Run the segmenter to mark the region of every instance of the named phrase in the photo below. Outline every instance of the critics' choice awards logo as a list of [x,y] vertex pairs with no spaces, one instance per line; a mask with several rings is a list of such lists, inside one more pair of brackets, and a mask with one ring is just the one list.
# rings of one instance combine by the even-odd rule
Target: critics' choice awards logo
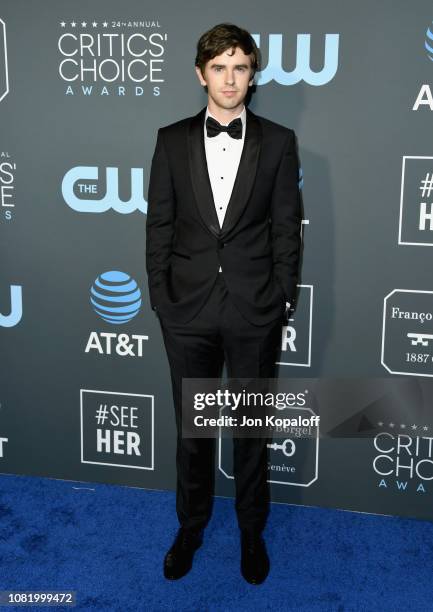
[[433,377],[433,291],[427,291],[399,289],[395,289],[384,298],[381,362],[387,371],[394,374]]
[[123,393],[99,390],[81,389],[80,394],[81,440],[81,462],[86,463],[149,470],[154,470],[154,397],[150,395]]
[[[129,324],[136,316],[140,310],[142,305],[141,291],[136,282],[130,275],[121,271],[112,270],[100,274],[94,282],[90,289],[90,303],[95,313],[106,323],[117,326]],[[95,352],[101,355],[116,355],[122,357],[143,357],[143,342],[149,339],[147,335],[110,332],[102,332],[92,331],[89,336],[84,353]]]
[[[426,107],[430,110],[433,110],[433,95],[429,84],[423,83],[418,92],[416,99],[412,108],[413,111],[418,111],[420,107]],[[431,62],[433,61],[433,37],[432,26],[430,25],[426,31],[423,43],[424,57]]]
[[18,285],[11,285],[9,288],[10,299],[6,307],[2,299],[1,305],[2,309],[0,313],[0,327],[12,327],[18,324],[22,317],[23,308],[22,305],[22,286]]
[[[270,34],[268,38],[268,60],[265,68],[257,73],[257,85],[265,85],[272,81],[284,86],[294,85],[302,81],[314,86],[321,86],[326,84],[334,78],[338,68],[339,34],[325,34],[324,55],[313,59],[315,65],[322,66],[321,70],[315,71],[311,70],[311,34],[298,34],[296,38],[296,52],[295,63],[286,58],[283,52],[283,34]],[[261,34],[252,34],[258,47],[261,48]],[[295,68],[291,72],[282,68],[285,63],[291,65],[295,64]]]
[[433,157],[423,156],[404,156],[402,163],[401,190],[398,244],[406,245],[433,246]]
[[103,213],[111,209],[122,214],[127,214],[137,211],[147,214],[147,203],[143,196],[143,168],[130,168],[130,198],[124,202],[119,196],[119,169],[115,167],[106,167],[105,176],[99,178],[98,167],[86,166],[76,166],[67,171],[62,181],[61,190],[64,201],[70,208],[78,212],[91,213]]
[[424,425],[389,422],[385,423],[380,421],[376,424],[382,430],[374,436],[373,441],[374,455],[372,465],[374,471],[378,478],[377,484],[379,488],[396,490],[400,492],[424,493],[428,492],[428,486],[433,478],[433,439],[429,434],[429,427]]
[[1,218],[7,221],[12,220],[15,209],[15,181],[16,163],[11,157],[10,153],[6,151],[0,151],[0,196]]
[[9,82],[8,69],[7,50],[6,27],[5,23],[0,17],[0,102],[6,97],[9,92]]
[[306,367],[311,367],[312,320],[313,300],[313,285],[298,285],[299,291],[295,312],[286,324],[282,326],[281,347],[281,360],[276,364]]
[[164,79],[164,69],[167,39],[167,33],[162,31],[158,21],[134,20],[117,21],[74,20],[59,22],[60,31],[57,43],[59,57],[58,74],[64,86],[64,95],[105,96],[124,96],[128,95],[141,96],[150,92],[154,96],[159,96]]

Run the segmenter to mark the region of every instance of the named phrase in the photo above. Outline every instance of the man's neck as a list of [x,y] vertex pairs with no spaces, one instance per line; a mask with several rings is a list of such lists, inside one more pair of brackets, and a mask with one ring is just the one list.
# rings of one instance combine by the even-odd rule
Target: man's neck
[[217,121],[223,125],[227,125],[235,118],[239,116],[242,112],[244,108],[244,103],[243,101],[236,107],[232,109],[225,109],[218,106],[213,103],[212,100],[208,99],[208,109],[211,114]]

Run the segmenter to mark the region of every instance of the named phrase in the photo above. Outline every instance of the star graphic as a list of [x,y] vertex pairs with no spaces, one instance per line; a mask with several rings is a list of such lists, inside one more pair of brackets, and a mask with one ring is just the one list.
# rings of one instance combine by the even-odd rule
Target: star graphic
[[66,25],[67,24],[63,21],[61,22],[60,23],[61,27],[63,27],[63,29]]
[[76,22],[72,21],[74,22],[71,22],[71,26],[74,27],[76,26]]

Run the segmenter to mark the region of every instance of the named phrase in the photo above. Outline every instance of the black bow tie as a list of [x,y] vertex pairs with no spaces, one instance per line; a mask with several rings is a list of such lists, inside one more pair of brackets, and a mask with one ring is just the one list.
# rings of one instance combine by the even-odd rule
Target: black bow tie
[[222,125],[212,117],[208,116],[206,120],[206,128],[208,137],[213,137],[217,135],[221,132],[225,131],[233,138],[238,139],[242,139],[242,122],[240,118],[233,119],[227,126]]

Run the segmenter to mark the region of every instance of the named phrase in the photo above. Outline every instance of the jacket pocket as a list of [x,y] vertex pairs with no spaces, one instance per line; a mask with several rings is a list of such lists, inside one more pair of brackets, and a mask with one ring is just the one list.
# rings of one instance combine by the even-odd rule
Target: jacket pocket
[[191,256],[184,253],[182,253],[176,250],[173,250],[172,253],[172,255],[174,255],[187,259],[191,259]]
[[265,258],[269,258],[272,254],[272,253],[270,250],[266,252],[259,255],[250,256],[250,259],[253,260]]

